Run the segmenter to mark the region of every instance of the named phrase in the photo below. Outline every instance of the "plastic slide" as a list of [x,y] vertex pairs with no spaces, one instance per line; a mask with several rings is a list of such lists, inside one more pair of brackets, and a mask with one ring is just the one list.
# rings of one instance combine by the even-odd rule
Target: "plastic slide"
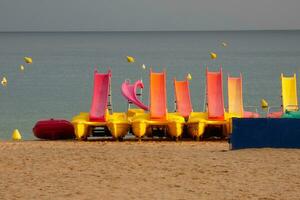
[[95,69],[94,76],[94,86],[92,103],[89,115],[90,121],[106,122],[104,121],[106,121],[105,116],[105,115],[107,108],[109,90],[110,84],[111,72],[109,69],[108,73],[98,73]]
[[295,74],[291,77],[286,77],[281,74],[281,81],[282,91],[281,95],[282,101],[282,110],[278,112],[273,112],[268,114],[267,117],[272,118],[279,118],[287,111],[294,111],[298,110],[297,92],[296,79],[296,74]]
[[242,87],[242,78],[240,74],[240,77],[229,77],[228,75],[228,112],[230,113],[234,113],[239,115],[242,117],[244,112],[243,108],[243,104]]
[[124,98],[131,102],[140,108],[144,110],[148,110],[148,106],[144,105],[137,96],[137,92],[136,94],[137,88],[144,88],[144,85],[142,81],[141,80],[137,80],[134,84],[130,84],[130,82],[129,80],[125,80],[122,85],[121,88],[122,96],[123,94]]
[[166,75],[165,71],[161,73],[155,73],[150,70],[150,118],[154,120],[165,120],[167,117],[166,94]]
[[164,136],[167,134],[171,137],[177,140],[182,134],[185,121],[184,117],[183,117],[178,113],[167,113],[167,109],[166,78],[166,73],[165,71],[158,73],[154,73],[150,68],[150,75],[149,82],[150,80],[149,100],[150,104],[149,108],[150,112],[148,113],[142,113],[134,115],[130,120],[132,133],[140,140],[144,135],[151,136]]
[[232,77],[228,76],[228,109],[229,113],[233,113],[236,114],[241,117],[250,118],[255,118],[259,117],[259,114],[254,112],[252,112],[244,111],[243,102],[242,83],[242,76],[240,73],[240,77]]
[[188,80],[181,81],[177,81],[174,77],[174,84],[176,103],[176,109],[180,114],[181,116],[185,117],[189,117],[189,116],[193,109],[192,108],[191,100],[190,97],[189,84]]
[[207,107],[205,112],[192,112],[189,117],[188,121],[186,123],[187,131],[190,135],[198,140],[203,137],[205,130],[207,130],[211,127],[215,127],[220,129],[222,137],[228,137],[231,129],[230,120],[229,114],[225,113],[224,104],[223,90],[222,77],[222,68],[217,72],[210,72],[206,67],[206,100],[205,102]]
[[282,73],[281,75],[282,85],[282,101],[283,111],[285,112],[286,110],[290,111],[294,111],[298,110],[297,91],[296,74],[295,74],[291,77],[284,77]]
[[224,120],[225,117],[224,108],[223,87],[222,89],[222,69],[221,67],[219,72],[209,72],[207,67],[206,71],[207,81],[207,97],[208,115],[208,119],[213,120]]

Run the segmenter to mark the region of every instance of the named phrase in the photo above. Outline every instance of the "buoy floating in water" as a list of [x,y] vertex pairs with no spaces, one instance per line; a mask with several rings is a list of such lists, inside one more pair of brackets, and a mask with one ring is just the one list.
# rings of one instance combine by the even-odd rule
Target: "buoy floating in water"
[[20,65],[20,70],[23,71],[25,70],[23,69],[25,69],[23,65]]
[[263,109],[267,109],[268,107],[268,102],[264,99],[262,99],[261,102],[261,106]]
[[145,64],[142,64],[142,68],[145,69],[146,69],[146,68]]
[[222,46],[225,47],[227,47],[227,43],[226,42],[222,42]]
[[217,54],[213,52],[210,52],[210,55],[211,59],[216,59],[217,58]]
[[12,134],[12,139],[16,141],[23,139],[22,138],[22,137],[18,129],[15,129]]
[[190,73],[188,73],[187,78],[188,80],[192,80],[192,77]]
[[31,57],[24,57],[24,61],[28,64],[31,64],[33,61]]
[[135,61],[134,57],[128,56],[126,57],[128,62],[130,63],[134,63]]
[[4,87],[7,86],[7,81],[6,77],[3,77],[1,81],[1,83]]

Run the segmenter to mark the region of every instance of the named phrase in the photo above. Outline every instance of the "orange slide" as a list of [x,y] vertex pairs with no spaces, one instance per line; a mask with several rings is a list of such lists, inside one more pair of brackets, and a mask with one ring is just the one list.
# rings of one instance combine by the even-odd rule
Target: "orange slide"
[[189,117],[190,113],[193,111],[192,106],[190,95],[189,87],[189,83],[187,79],[183,81],[177,81],[174,77],[174,84],[176,103],[176,111],[180,113],[180,115],[186,118]]
[[153,72],[150,68],[150,113],[139,113],[132,117],[131,121],[133,134],[140,139],[145,135],[152,136],[159,132],[163,133],[163,136],[169,135],[169,136],[178,140],[182,133],[185,119],[177,113],[167,113],[167,105],[166,82],[166,71],[160,72]]
[[154,73],[151,69],[150,74],[150,118],[154,120],[165,120],[167,117],[167,108],[166,103],[167,105],[166,82],[166,76],[165,71],[161,73]]
[[253,112],[244,111],[243,101],[242,84],[242,76],[240,73],[240,77],[232,77],[228,76],[228,112],[232,115],[236,117],[253,118],[258,118],[260,114]]

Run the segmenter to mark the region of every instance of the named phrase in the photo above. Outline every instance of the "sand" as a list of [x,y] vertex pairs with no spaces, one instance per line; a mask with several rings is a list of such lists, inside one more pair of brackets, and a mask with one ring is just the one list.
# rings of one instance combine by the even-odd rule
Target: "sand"
[[25,141],[21,142],[0,142],[0,199],[266,199],[300,199],[300,149],[253,149],[229,151],[227,142],[140,142],[109,142],[97,141],[93,142],[59,141]]

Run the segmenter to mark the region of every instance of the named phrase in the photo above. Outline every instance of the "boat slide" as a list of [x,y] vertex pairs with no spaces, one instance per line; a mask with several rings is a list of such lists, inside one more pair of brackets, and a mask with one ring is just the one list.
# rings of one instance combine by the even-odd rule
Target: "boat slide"
[[188,133],[192,136],[198,139],[203,136],[204,131],[207,126],[212,126],[221,127],[223,136],[227,136],[230,130],[230,126],[229,115],[225,113],[224,104],[223,92],[222,75],[222,68],[217,72],[210,72],[207,67],[206,72],[206,90],[207,108],[207,112],[192,112],[187,123]]
[[179,81],[174,78],[174,85],[175,97],[176,111],[180,113],[180,115],[187,119],[192,111],[193,111],[190,95],[189,86],[189,82],[187,79],[182,81]]
[[139,114],[131,118],[132,130],[134,135],[139,138],[143,137],[145,135],[151,136],[154,129],[161,129],[166,132],[169,136],[177,138],[181,136],[183,129],[184,122],[184,118],[179,115],[180,114],[174,113],[168,113],[167,108],[166,77],[166,71],[160,72],[153,72],[150,68],[150,104],[149,113]]
[[232,77],[228,76],[228,112],[231,116],[231,117],[250,118],[258,118],[259,116],[259,114],[254,112],[244,111],[243,101],[242,82],[242,76],[241,73],[239,77]]
[[283,78],[282,85],[283,85],[284,91],[282,91],[282,96],[285,96],[282,103],[283,111],[285,111],[283,115],[281,116],[284,118],[300,118],[300,112],[298,108],[297,88],[296,78],[296,74],[293,75],[293,77],[283,77],[282,73],[281,76]]
[[89,115],[90,121],[106,122],[106,118],[106,113],[108,101],[109,89],[111,75],[111,71],[109,69],[108,73],[105,74],[94,72],[94,86],[92,102]]
[[161,73],[155,73],[151,71],[150,72],[150,118],[153,120],[166,120],[167,118],[167,102],[166,83],[166,73],[165,71]]
[[279,118],[287,111],[291,112],[294,111],[298,111],[297,89],[296,74],[290,77],[287,77],[282,74],[281,75],[281,84],[282,88],[281,95],[282,103],[281,107],[281,111],[277,112],[273,112],[268,114],[267,117],[272,118]]
[[138,107],[146,111],[150,110],[149,109],[148,106],[147,106],[142,102],[141,101],[137,96],[137,89],[140,88],[144,88],[144,85],[142,81],[141,80],[137,80],[135,83],[131,84],[129,80],[125,80],[122,84],[121,89],[122,94],[125,99],[129,102],[134,104]]
[[207,67],[206,71],[207,83],[207,101],[208,115],[208,119],[213,120],[224,120],[225,118],[224,101],[223,92],[222,73],[222,69],[221,67],[219,72],[209,72]]
[[110,134],[116,139],[124,137],[128,133],[129,127],[129,123],[125,113],[117,113],[109,114],[107,107],[108,107],[108,97],[110,88],[111,74],[110,70],[106,73],[98,73],[95,69],[94,76],[94,86],[92,102],[90,112],[88,113],[83,112],[75,116],[72,120],[72,124],[74,125],[76,138],[79,139],[86,139],[93,131],[94,127],[103,127],[108,129]]
[[283,111],[287,111],[286,110],[290,111],[294,111],[298,110],[297,90],[296,74],[295,74],[291,77],[284,77],[282,73],[281,75],[282,81],[282,101]]

